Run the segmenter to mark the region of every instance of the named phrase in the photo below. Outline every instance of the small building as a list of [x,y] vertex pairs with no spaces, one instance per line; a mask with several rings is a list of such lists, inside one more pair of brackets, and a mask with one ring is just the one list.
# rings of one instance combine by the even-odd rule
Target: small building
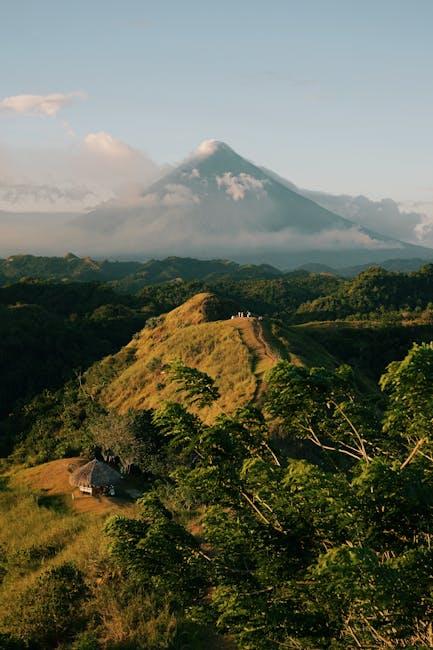
[[105,463],[95,459],[81,466],[72,473],[70,477],[70,484],[79,488],[81,492],[91,495],[108,494],[106,495],[115,496],[115,488],[121,481],[121,475],[115,470]]

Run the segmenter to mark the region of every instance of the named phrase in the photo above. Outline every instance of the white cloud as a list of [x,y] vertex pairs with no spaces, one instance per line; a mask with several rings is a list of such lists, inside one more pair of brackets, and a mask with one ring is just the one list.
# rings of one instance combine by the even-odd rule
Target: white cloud
[[421,220],[415,227],[415,233],[418,241],[423,243],[427,241],[429,245],[432,245],[433,221],[433,215],[423,215]]
[[81,142],[77,137],[61,149],[32,149],[12,150],[0,145],[0,210],[19,212],[29,211],[34,212],[84,211],[92,208],[102,202],[119,198],[127,202],[140,196],[149,184],[161,175],[161,169],[141,151],[133,148],[108,133],[101,132],[88,134]]
[[55,117],[62,108],[76,100],[85,98],[85,94],[81,92],[74,92],[70,93],[53,93],[45,95],[41,95],[23,94],[4,98],[0,103],[0,112],[21,114],[26,115],[40,115],[44,116]]
[[227,172],[220,176],[215,177],[219,188],[225,188],[226,194],[232,198],[235,201],[243,200],[247,192],[251,191],[256,194],[257,198],[266,196],[266,192],[264,189],[264,182],[246,173],[241,173],[237,176],[234,176],[231,172]]
[[207,139],[202,142],[197,148],[194,152],[193,155],[201,158],[205,158],[215,153],[220,145],[221,144],[218,140],[212,139]]
[[191,189],[186,186],[179,184],[167,184],[165,187],[166,192],[161,200],[161,204],[166,207],[174,207],[192,205],[200,203],[200,198],[193,193]]
[[123,159],[137,156],[138,152],[125,143],[106,132],[100,131],[101,132],[91,133],[85,136],[84,141],[85,147],[91,152],[100,155],[112,158],[121,158]]
[[0,183],[0,210],[12,210],[16,212],[39,212],[66,211],[79,212],[85,209],[91,209],[101,202],[111,198],[111,192],[105,194],[101,191],[84,184],[61,183],[57,185],[16,183],[18,184],[4,184]]

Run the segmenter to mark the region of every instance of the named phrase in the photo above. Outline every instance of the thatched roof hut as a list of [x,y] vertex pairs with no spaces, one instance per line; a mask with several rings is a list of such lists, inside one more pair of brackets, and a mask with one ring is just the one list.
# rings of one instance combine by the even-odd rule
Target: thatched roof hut
[[107,489],[117,484],[121,481],[121,477],[119,473],[108,465],[96,459],[94,459],[74,471],[70,477],[70,483],[74,486],[79,487],[82,492],[93,494],[94,491],[99,492]]

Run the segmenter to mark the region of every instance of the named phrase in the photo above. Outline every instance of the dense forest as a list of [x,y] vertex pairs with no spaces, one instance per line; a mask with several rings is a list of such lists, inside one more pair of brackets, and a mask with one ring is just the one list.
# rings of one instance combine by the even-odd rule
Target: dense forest
[[[171,263],[121,267],[130,263],[102,263],[91,272],[91,263],[69,256],[75,276],[66,274],[57,257],[45,263],[28,258],[1,266],[0,311],[0,648],[99,650],[217,648],[247,650],[433,647],[433,483],[432,412],[433,404],[433,264],[405,273],[373,267],[350,279],[316,269],[281,273],[270,267],[243,267],[171,258]],[[69,466],[95,457],[121,472],[123,486],[117,497],[71,499],[68,477]],[[211,369],[232,354],[232,367],[252,390],[237,394],[230,411],[215,407],[226,403],[227,378]],[[110,400],[109,396],[139,394],[152,377],[153,404]],[[229,316],[238,311],[251,312],[251,327]],[[175,346],[176,337],[186,340],[185,347]],[[193,302],[197,294],[211,297]]]

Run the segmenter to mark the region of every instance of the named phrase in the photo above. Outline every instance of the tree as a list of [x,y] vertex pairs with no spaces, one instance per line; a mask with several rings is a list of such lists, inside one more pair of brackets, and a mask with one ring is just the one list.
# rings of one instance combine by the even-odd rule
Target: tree
[[220,397],[219,391],[215,384],[215,381],[207,374],[195,368],[186,366],[182,361],[176,360],[170,364],[169,371],[172,379],[180,384],[179,391],[186,391],[187,399],[190,404],[196,404],[201,408],[209,406]]
[[112,462],[119,462],[124,472],[128,473],[134,465],[144,472],[157,473],[162,468],[158,459],[158,454],[162,445],[162,438],[152,422],[152,414],[148,411],[136,411],[130,410],[125,414],[121,414],[111,411],[95,419],[92,424],[93,444],[99,448],[105,460]]
[[272,417],[282,423],[288,435],[299,440],[307,440],[325,451],[333,451],[355,460],[362,459],[369,463],[372,438],[372,427],[369,422],[373,409],[364,403],[354,381],[353,372],[349,366],[341,366],[334,371],[321,367],[308,368],[296,366],[287,361],[282,361],[272,369],[269,375],[265,408]]
[[433,343],[424,343],[419,345],[414,344],[404,359],[390,364],[380,380],[380,386],[388,398],[388,403],[385,413],[383,424],[383,431],[394,439],[397,445],[400,439],[407,446],[422,454],[427,452],[433,431]]
[[203,593],[204,584],[203,557],[196,539],[182,526],[174,521],[173,516],[156,495],[151,493],[139,500],[140,515],[136,520],[118,516],[113,517],[106,523],[106,531],[110,539],[110,552],[128,574],[140,583],[144,582],[160,593],[170,593],[173,601],[180,603],[193,602]]

